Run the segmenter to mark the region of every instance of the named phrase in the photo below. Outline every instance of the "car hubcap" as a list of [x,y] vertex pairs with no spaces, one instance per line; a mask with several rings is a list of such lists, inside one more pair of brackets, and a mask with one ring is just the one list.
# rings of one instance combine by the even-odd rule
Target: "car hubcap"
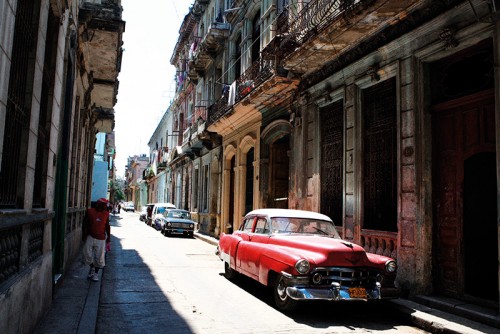
[[283,301],[285,301],[287,297],[286,292],[286,287],[284,284],[282,279],[281,278],[276,288],[276,290],[280,299]]

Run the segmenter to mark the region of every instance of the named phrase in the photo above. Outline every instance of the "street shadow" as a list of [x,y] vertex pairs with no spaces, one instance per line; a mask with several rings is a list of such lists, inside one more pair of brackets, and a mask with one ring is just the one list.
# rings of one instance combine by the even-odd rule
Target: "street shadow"
[[[299,307],[293,312],[280,312],[299,324],[307,325],[313,328],[321,328],[326,329],[332,326],[341,326],[352,329],[359,328],[361,324],[368,331],[393,330],[398,326],[406,325],[413,326],[411,319],[405,314],[399,311],[394,305],[387,301],[343,301],[339,302],[323,301],[305,301],[300,303]],[[231,282],[243,290],[279,311],[276,307],[274,301],[272,288],[267,287],[252,279],[243,275],[239,275],[236,279]],[[220,276],[225,276],[221,272]]]
[[190,236],[183,234],[172,234],[168,235],[164,235],[168,238],[181,238],[188,239],[192,239],[196,238],[194,236]]
[[112,249],[106,255],[106,266],[102,276],[101,288],[96,329],[95,333],[158,333],[162,332],[179,333],[193,333],[193,331],[185,320],[173,307],[171,302],[162,289],[156,282],[151,270],[139,253],[134,249],[125,248],[121,239],[113,235],[113,228],[137,223],[145,224],[141,221],[133,222],[129,220],[123,222],[118,219],[110,219],[112,235],[111,241]]
[[118,215],[114,215],[110,214],[110,225],[112,226],[116,226],[120,227],[123,219],[122,217]]

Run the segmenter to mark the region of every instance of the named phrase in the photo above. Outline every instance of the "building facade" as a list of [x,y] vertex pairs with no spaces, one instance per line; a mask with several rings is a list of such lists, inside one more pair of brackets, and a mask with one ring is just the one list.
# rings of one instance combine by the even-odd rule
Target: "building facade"
[[[483,2],[447,1],[439,4],[420,1],[396,5],[392,2],[371,4],[361,1],[348,8],[338,7],[329,24],[320,6],[287,17],[297,26],[288,28],[290,35],[299,31],[313,33],[308,39],[294,37],[294,42],[301,45],[285,60],[285,68],[302,74],[298,98],[291,110],[292,118],[301,120],[292,132],[302,150],[295,145],[293,163],[306,173],[293,173],[294,194],[306,194],[289,200],[327,214],[341,222],[344,237],[362,244],[365,248],[397,257],[400,264],[398,281],[402,291],[408,294],[432,293],[476,302],[498,308],[498,199],[499,74],[493,64],[499,59],[498,18],[494,5]],[[487,257],[488,277],[480,285],[476,274],[480,269],[475,258]],[[325,27],[322,33],[316,34],[306,15],[321,17]],[[314,48],[338,50],[335,56],[320,56],[321,52],[313,52]],[[385,17],[388,7],[400,15]],[[349,29],[346,21],[358,23]],[[373,22],[364,22],[365,17],[375,18]]]
[[150,161],[149,157],[145,154],[140,154],[142,155],[137,155],[128,157],[127,161],[127,165],[125,167],[125,202],[133,202],[136,210],[139,210],[142,205],[143,205],[141,197],[143,187],[143,183],[144,173],[148,168]]
[[173,130],[173,115],[170,108],[168,108],[162,117],[148,143],[150,151],[150,163],[144,174],[144,179],[147,184],[150,203],[165,202],[171,202],[171,197],[172,195],[170,187],[167,187],[167,181],[170,177],[170,170],[168,169],[168,165],[170,158],[170,148],[176,147],[177,139],[177,135]]
[[220,136],[206,130],[206,123],[209,108],[215,103],[215,97],[221,93],[225,85],[217,80],[220,76],[223,66],[223,48],[229,32],[229,25],[223,22],[219,5],[206,1],[195,1],[179,30],[179,37],[171,59],[171,64],[175,66],[177,71],[176,82],[176,95],[170,108],[172,115],[173,132],[177,134],[175,146],[171,152],[168,167],[170,175],[168,180],[172,193],[172,202],[178,207],[191,211],[193,219],[197,221],[200,231],[212,235],[219,235],[220,228]]
[[[404,295],[435,294],[470,301],[499,310],[499,199],[500,75],[497,64],[500,57],[498,1],[449,1],[334,0],[289,1],[213,0],[195,2],[180,29],[178,43],[171,61],[183,75],[173,112],[191,121],[176,128],[185,137],[170,163],[174,198],[183,197],[178,203],[199,211],[204,196],[211,199],[206,211],[215,218],[203,232],[217,236],[238,228],[246,211],[262,207],[281,207],[317,211],[331,216],[344,238],[360,244],[369,251],[394,257],[399,261],[398,283]],[[196,107],[206,108],[206,115],[196,118]]]
[[0,88],[0,313],[0,333],[31,333],[51,304],[53,292],[78,254],[82,243],[81,227],[86,208],[90,206],[94,152],[97,132],[112,133],[121,55],[121,38],[125,24],[121,19],[121,1],[8,0],[3,2],[0,14],[0,61],[1,65]]

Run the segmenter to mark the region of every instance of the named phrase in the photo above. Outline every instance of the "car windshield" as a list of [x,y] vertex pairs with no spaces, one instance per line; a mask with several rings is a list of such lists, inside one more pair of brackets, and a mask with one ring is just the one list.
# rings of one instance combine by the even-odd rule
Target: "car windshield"
[[187,219],[191,219],[190,213],[187,211],[170,210],[168,213],[168,217],[171,218],[178,218]]
[[340,238],[340,236],[336,230],[335,225],[328,221],[319,220],[304,218],[276,217],[271,219],[271,229],[272,233],[304,234],[317,235],[330,236],[328,237]]

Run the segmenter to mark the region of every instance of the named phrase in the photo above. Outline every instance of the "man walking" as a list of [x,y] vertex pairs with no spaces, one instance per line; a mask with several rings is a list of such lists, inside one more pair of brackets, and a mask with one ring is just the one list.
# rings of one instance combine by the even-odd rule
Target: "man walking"
[[105,266],[105,257],[106,243],[110,243],[110,229],[109,212],[107,208],[109,201],[104,198],[100,198],[97,202],[96,208],[91,208],[87,209],[86,216],[83,228],[83,237],[86,238],[83,251],[85,263],[91,267],[87,277],[93,281],[98,281],[98,271]]

